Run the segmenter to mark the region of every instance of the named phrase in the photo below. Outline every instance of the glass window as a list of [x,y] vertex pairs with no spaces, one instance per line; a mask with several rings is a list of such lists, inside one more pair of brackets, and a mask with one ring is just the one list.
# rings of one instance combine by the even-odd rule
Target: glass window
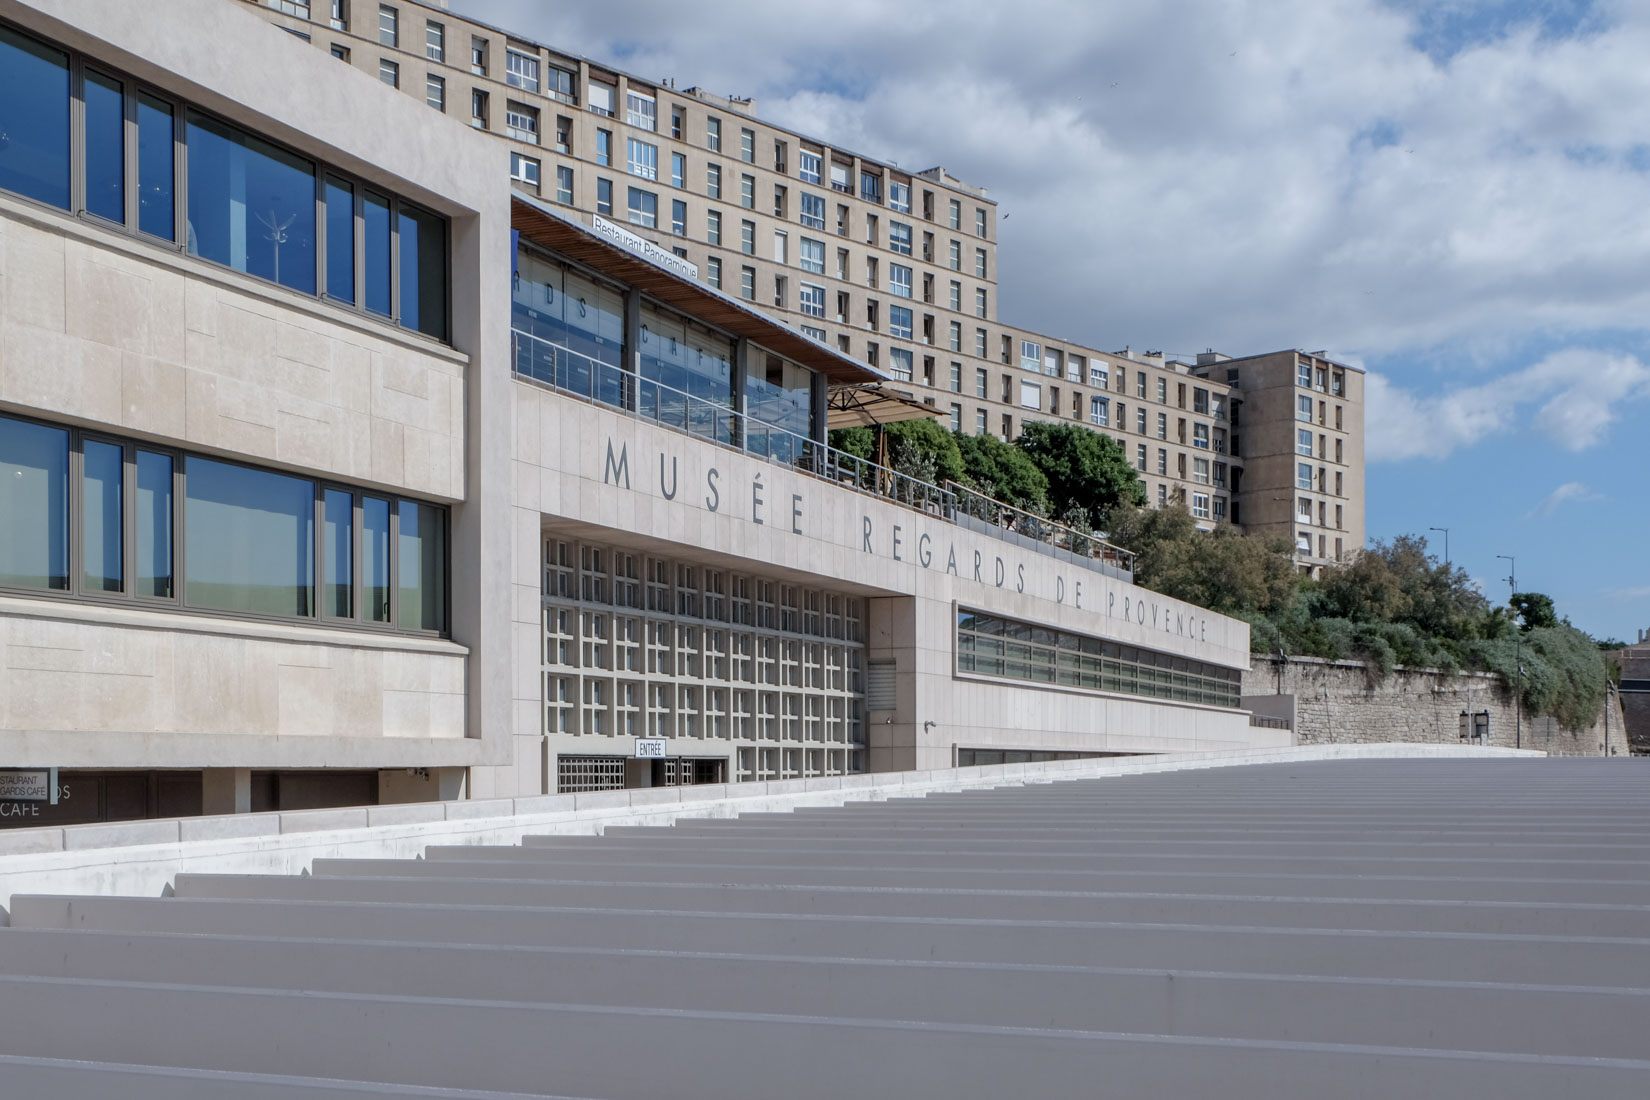
[[68,56],[64,53],[0,26],[0,129],[7,137],[6,155],[0,157],[0,187],[67,210],[70,202],[70,89]]
[[909,256],[912,252],[912,230],[910,225],[895,221],[889,221],[889,249],[897,253]]
[[329,489],[324,493],[322,542],[325,559],[321,605],[322,615],[349,619],[353,615],[353,493]]
[[175,160],[174,117],[172,105],[141,92],[137,97],[138,140],[137,147],[138,226],[141,231],[168,241],[175,240],[175,217],[174,194]]
[[657,225],[657,195],[637,188],[629,188],[627,200],[628,219],[633,224],[654,229]]
[[125,223],[124,159],[125,149],[124,90],[121,82],[96,71],[86,70],[84,87],[85,113],[85,208],[90,213],[115,222]]
[[632,138],[627,140],[627,168],[631,174],[651,180],[657,179],[658,171],[658,150],[656,145]]
[[404,204],[399,211],[400,300],[402,325],[438,339],[446,339],[447,331],[446,273],[447,267],[446,222],[436,216]]
[[362,542],[363,600],[363,617],[369,621],[385,623],[390,622],[390,506],[388,500],[366,496],[362,502],[363,528]]
[[189,248],[192,253],[306,293],[315,293],[315,173],[312,164],[235,128],[200,115],[189,116]]
[[168,455],[138,450],[136,465],[136,582],[138,595],[168,598],[173,597],[173,459]]
[[330,298],[351,304],[355,303],[354,268],[355,245],[354,236],[354,194],[352,185],[329,176],[326,181],[326,293]]
[[119,592],[124,591],[122,509],[123,469],[123,449],[120,445],[96,440],[85,440],[82,446],[81,510],[83,547],[82,587],[87,592]]
[[69,587],[69,524],[68,501],[69,435],[66,430],[0,417],[0,515],[8,518],[0,527],[0,585],[32,588],[65,589]]
[[399,553],[400,625],[405,629],[438,631],[445,629],[445,562],[446,558],[444,518],[439,507],[402,500],[399,504]]
[[806,193],[802,193],[800,200],[800,221],[806,227],[822,230],[825,228],[825,201],[823,197]]
[[185,585],[187,602],[195,606],[268,615],[307,616],[311,613],[314,578],[314,484],[306,480],[191,456],[187,464]]
[[364,304],[367,309],[385,316],[392,315],[391,278],[391,232],[390,203],[388,198],[367,191],[363,193],[364,251]]

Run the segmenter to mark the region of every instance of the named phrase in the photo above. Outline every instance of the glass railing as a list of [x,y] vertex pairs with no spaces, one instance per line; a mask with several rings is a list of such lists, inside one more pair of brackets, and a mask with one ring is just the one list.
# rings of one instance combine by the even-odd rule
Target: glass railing
[[949,522],[961,524],[1006,541],[1024,543],[1041,552],[1063,552],[1094,569],[1132,579],[1132,555],[1118,547],[985,496],[952,481],[941,488],[735,410],[724,402],[679,390],[534,335],[512,329],[513,370],[517,376],[539,382],[565,394],[602,404],[685,434],[784,464],[839,486],[885,499]]

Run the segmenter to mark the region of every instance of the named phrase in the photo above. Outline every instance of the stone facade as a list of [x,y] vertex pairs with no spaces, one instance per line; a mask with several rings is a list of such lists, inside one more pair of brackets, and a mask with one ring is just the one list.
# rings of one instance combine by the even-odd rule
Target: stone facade
[[[1285,664],[1276,657],[1254,656],[1242,683],[1246,707],[1260,699],[1294,696],[1296,744],[1356,744],[1401,743],[1460,744],[1460,712],[1490,712],[1490,745],[1534,749],[1554,755],[1604,755],[1605,715],[1586,730],[1570,731],[1551,717],[1522,714],[1522,726],[1512,698],[1494,674],[1471,672],[1450,674],[1435,670],[1399,668],[1377,684],[1364,663],[1292,656]],[[1628,751],[1620,705],[1612,696],[1608,718],[1611,753],[1625,756]]]

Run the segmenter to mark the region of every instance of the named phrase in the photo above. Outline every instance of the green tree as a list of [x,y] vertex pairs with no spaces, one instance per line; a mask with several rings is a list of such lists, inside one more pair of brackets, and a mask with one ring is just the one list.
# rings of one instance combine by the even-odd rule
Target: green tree
[[[931,416],[884,424],[888,466],[898,472],[928,483],[939,484],[946,480],[962,481],[967,475],[955,436]],[[876,461],[875,429],[869,427],[857,426],[831,431],[829,438],[831,446],[867,461]]]
[[1535,629],[1550,628],[1560,625],[1552,599],[1545,594],[1534,592],[1512,593],[1509,604],[1523,631],[1527,633]]
[[1110,540],[1135,553],[1135,582],[1156,591],[1225,614],[1254,619],[1273,617],[1284,620],[1299,599],[1299,584],[1288,541],[1241,535],[1228,526],[1206,533],[1198,530],[1180,493],[1165,506],[1153,509],[1132,505],[1113,509]]
[[968,484],[984,495],[1040,515],[1047,515],[1049,510],[1049,486],[1047,477],[1023,452],[989,434],[974,436],[958,434],[956,439]]
[[1128,461],[1122,446],[1110,437],[1073,423],[1028,422],[1014,445],[1034,462],[1047,479],[1049,503],[1054,513],[1064,515],[1080,509],[1097,525],[1105,528],[1114,509],[1120,504],[1145,505],[1147,492],[1134,467]]

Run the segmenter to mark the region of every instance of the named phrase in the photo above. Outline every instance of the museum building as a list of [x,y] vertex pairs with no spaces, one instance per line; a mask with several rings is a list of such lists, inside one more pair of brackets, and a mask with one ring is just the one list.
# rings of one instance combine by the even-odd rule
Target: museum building
[[0,0],[0,653],[0,768],[56,770],[56,804],[9,804],[0,826],[806,777],[999,761],[1244,747],[1289,737],[1251,724],[1237,691],[1248,656],[1248,626],[1134,586],[1126,553],[943,485],[926,485],[828,447],[829,428],[932,414],[884,386],[883,372],[702,281],[693,264],[604,219],[510,192],[504,148],[220,0],[185,0],[141,11],[88,0]]

